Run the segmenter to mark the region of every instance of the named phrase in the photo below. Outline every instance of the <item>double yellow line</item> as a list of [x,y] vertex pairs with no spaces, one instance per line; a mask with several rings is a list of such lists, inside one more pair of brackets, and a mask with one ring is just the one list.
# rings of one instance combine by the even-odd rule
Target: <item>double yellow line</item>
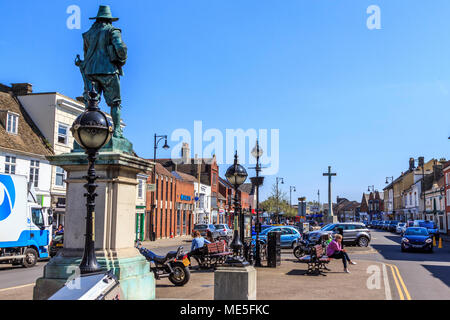
[[405,300],[405,296],[407,300],[411,300],[411,297],[401,276],[398,267],[394,265],[389,264],[385,264],[391,268],[392,273],[400,298],[400,300]]

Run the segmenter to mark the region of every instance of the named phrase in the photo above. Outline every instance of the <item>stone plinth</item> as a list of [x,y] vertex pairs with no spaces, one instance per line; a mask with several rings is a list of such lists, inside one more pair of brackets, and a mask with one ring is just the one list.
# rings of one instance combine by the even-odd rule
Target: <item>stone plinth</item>
[[339,222],[337,216],[330,216],[328,215],[324,217],[324,223],[327,224],[332,224],[337,223]]
[[[97,185],[94,229],[96,254],[99,264],[107,270],[112,270],[119,279],[124,296],[122,299],[155,299],[155,284],[154,277],[150,270],[149,264],[134,246],[135,234],[136,203],[137,185],[136,175],[141,172],[150,172],[153,168],[153,164],[131,155],[121,152],[101,152],[96,162]],[[48,157],[52,165],[60,166],[68,172],[65,221],[64,248],[45,266],[43,277],[37,280],[34,290],[34,299],[46,299],[59,289],[74,272],[76,266],[80,264],[83,253],[86,215],[85,180],[87,165],[86,155],[80,151],[67,154]]]
[[256,300],[256,290],[257,274],[256,269],[252,266],[245,267],[218,267],[214,273],[214,300]]

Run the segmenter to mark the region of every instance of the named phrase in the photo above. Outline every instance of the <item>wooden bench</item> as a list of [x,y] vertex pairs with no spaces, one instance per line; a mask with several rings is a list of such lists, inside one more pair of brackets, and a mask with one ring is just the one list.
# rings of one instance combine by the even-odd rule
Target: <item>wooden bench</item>
[[310,274],[314,273],[317,274],[321,274],[323,269],[327,269],[326,264],[328,264],[331,260],[331,258],[327,257],[324,253],[324,249],[322,245],[318,245],[314,246],[311,255],[307,255],[298,259],[302,263],[307,263],[308,265],[308,269],[307,273]]
[[228,256],[234,253],[228,249],[227,244],[225,240],[220,241],[215,242],[208,244],[206,244],[203,249],[201,254],[197,255],[193,255],[197,262],[201,268],[214,268],[219,265],[223,264]]

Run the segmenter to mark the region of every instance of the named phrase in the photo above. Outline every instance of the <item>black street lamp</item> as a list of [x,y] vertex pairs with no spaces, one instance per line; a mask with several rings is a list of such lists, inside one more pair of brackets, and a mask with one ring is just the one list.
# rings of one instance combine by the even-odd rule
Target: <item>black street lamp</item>
[[292,207],[292,191],[296,192],[296,187],[294,186],[290,186],[290,207]]
[[[392,187],[392,203],[391,212],[395,211],[394,210],[394,187],[393,185],[394,177],[392,176],[388,177],[386,177],[386,179],[385,184],[389,184],[389,180],[391,181]],[[389,206],[391,206],[391,202],[389,200]],[[388,191],[388,198],[389,196],[389,189]]]
[[235,190],[234,201],[234,210],[236,215],[237,211],[239,213],[238,218],[239,230],[234,230],[234,236],[232,242],[229,246],[233,249],[234,255],[232,258],[227,258],[226,264],[230,265],[243,266],[249,265],[245,259],[240,253],[243,246],[244,236],[244,220],[242,216],[242,209],[238,200],[238,187],[244,183],[248,175],[244,167],[238,163],[238,156],[236,151],[234,159],[234,164],[229,167],[226,172],[225,175],[229,183],[233,186]]
[[152,176],[152,182],[155,188],[151,196],[151,203],[150,220],[149,218],[150,224],[150,241],[155,241],[157,236],[153,237],[154,229],[154,225],[153,221],[154,213],[156,207],[155,203],[156,183],[155,175],[156,173],[156,153],[159,142],[163,139],[165,139],[164,147],[162,148],[166,150],[170,148],[168,144],[167,143],[167,135],[159,135],[155,134],[154,137],[154,155],[153,159],[155,164],[155,168],[153,169]]
[[257,161],[255,169],[256,171],[256,177],[251,178],[252,183],[256,188],[256,221],[255,225],[256,237],[256,248],[255,266],[260,267],[262,266],[261,263],[260,249],[259,234],[261,230],[261,225],[259,217],[259,186],[263,184],[264,177],[259,177],[259,172],[261,171],[261,167],[259,161],[260,157],[262,156],[263,152],[262,148],[260,148],[258,140],[256,140],[256,145],[252,151],[252,155],[256,158]]
[[88,162],[87,182],[84,186],[88,192],[83,195],[87,198],[87,210],[86,225],[85,244],[83,258],[79,267],[81,274],[87,274],[97,272],[102,270],[96,259],[95,252],[95,238],[93,230],[94,226],[95,198],[97,195],[95,191],[98,185],[94,182],[97,178],[95,170],[95,161],[98,155],[98,150],[108,143],[112,135],[113,127],[103,112],[99,109],[98,104],[99,103],[98,94],[93,88],[89,93],[88,107],[83,113],[78,116],[71,127],[71,131],[78,144],[84,149],[87,156]]
[[277,204],[276,211],[276,222],[279,223],[280,223],[279,212],[280,212],[279,205],[279,196],[280,198],[279,191],[279,186],[278,188],[279,183],[284,184],[284,182],[283,178],[279,177],[276,177],[276,198]]

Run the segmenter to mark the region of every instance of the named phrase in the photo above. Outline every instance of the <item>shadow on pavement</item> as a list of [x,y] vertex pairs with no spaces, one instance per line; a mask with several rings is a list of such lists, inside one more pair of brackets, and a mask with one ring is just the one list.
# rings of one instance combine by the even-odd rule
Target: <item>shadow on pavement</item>
[[445,266],[427,265],[421,265],[430,272],[431,272],[434,277],[439,279],[449,287],[450,287],[450,266]]
[[443,251],[439,251],[440,249],[435,249],[434,253],[428,253],[419,251],[415,251],[401,252],[400,244],[396,245],[388,245],[372,244],[372,247],[376,250],[387,260],[392,260],[415,261],[429,261],[450,262],[450,258],[447,252]]
[[297,276],[301,275],[312,276],[316,276],[316,277],[320,275],[325,276],[324,274],[314,273],[310,273],[308,274],[306,270],[302,270],[294,269],[286,273],[286,275],[292,275]]

